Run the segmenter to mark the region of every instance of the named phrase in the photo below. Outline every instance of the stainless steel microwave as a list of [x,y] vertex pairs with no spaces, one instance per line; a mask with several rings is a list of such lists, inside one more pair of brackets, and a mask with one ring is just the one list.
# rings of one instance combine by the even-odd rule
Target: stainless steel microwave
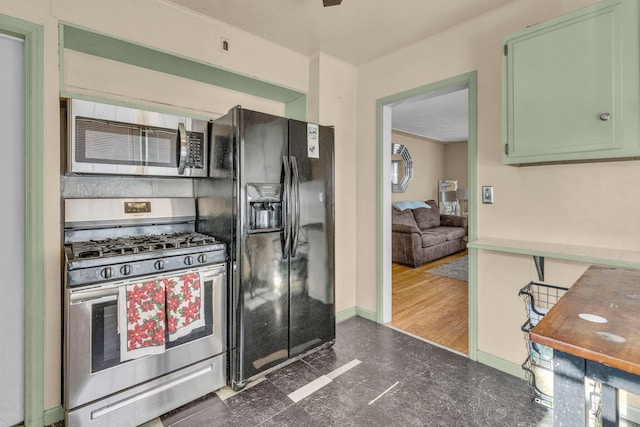
[[190,177],[207,177],[208,151],[207,121],[203,120],[76,99],[70,99],[67,104],[68,129],[67,170],[72,173]]

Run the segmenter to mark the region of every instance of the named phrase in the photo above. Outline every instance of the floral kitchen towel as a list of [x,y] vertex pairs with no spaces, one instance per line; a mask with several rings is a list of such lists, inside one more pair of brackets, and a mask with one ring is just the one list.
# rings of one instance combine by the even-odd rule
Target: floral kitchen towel
[[167,326],[169,334],[169,340],[173,341],[183,336],[188,335],[192,330],[205,326],[204,311],[204,299],[202,293],[202,286],[200,274],[196,272],[182,275],[178,277],[172,277],[163,280],[166,292]]
[[120,345],[121,361],[133,359],[153,354],[163,353],[165,349],[165,286],[163,281],[152,280],[145,282],[135,283],[120,287],[118,297],[118,320],[120,336]]

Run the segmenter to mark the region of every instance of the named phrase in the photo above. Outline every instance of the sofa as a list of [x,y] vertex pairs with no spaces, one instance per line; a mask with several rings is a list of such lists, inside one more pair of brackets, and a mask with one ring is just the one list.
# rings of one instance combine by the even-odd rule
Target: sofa
[[392,261],[415,268],[430,261],[464,250],[467,244],[468,222],[466,217],[440,214],[437,204],[433,199],[424,203],[414,202],[409,206],[416,206],[420,205],[423,207],[399,209],[400,204],[394,205],[392,215]]

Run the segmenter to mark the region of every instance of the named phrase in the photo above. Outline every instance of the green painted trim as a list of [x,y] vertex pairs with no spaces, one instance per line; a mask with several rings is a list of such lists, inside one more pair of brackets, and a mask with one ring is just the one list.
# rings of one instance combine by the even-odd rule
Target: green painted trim
[[306,97],[305,93],[300,91],[263,81],[199,61],[140,44],[106,35],[65,23],[60,23],[60,34],[61,40],[60,49],[61,53],[65,48],[92,55],[173,75],[240,92],[247,93],[263,98],[285,103],[297,100],[302,97]]
[[17,35],[25,40],[25,66],[26,74],[25,85],[26,89],[25,136],[25,275],[24,291],[25,317],[25,340],[24,345],[25,361],[24,407],[25,426],[43,426],[44,396],[44,263],[43,240],[43,174],[44,126],[43,112],[44,104],[44,56],[43,52],[44,40],[44,31],[42,26],[37,25],[4,15],[0,15],[0,31],[13,35]]
[[[587,264],[594,264],[625,268],[640,269],[640,261],[636,261],[625,259],[628,256],[638,257],[638,252],[624,251],[611,252],[620,258],[609,258],[602,256],[585,256],[551,249],[555,246],[565,246],[552,243],[548,243],[549,250],[540,250],[517,246],[517,241],[512,241],[516,244],[512,246],[506,245],[484,244],[481,239],[480,241],[469,243],[469,248],[514,254],[525,255],[538,256],[582,263]],[[584,253],[595,248],[582,247]]]
[[[479,288],[478,283],[478,268],[479,264],[478,257],[478,251],[474,249],[468,249],[468,282],[469,286],[468,293],[468,355],[471,360],[478,360],[478,345],[479,347],[478,337],[479,333],[478,328],[478,314],[479,310],[478,305]],[[471,231],[471,227],[469,225],[469,231]]]
[[51,408],[44,411],[44,425],[49,426],[63,420],[64,418],[64,410],[62,406],[57,406],[52,408]]
[[477,351],[477,361],[481,363],[524,380],[525,378],[525,372],[519,364],[511,362],[493,355],[481,351]]
[[58,65],[59,69],[58,74],[58,87],[61,92],[65,86],[64,82],[65,70],[64,52],[63,43],[65,30],[65,26],[59,23],[58,28]]
[[43,175],[44,165],[44,30],[42,26],[30,25],[31,30],[25,35],[27,58],[26,64],[27,70],[26,157],[26,182],[25,247],[25,368],[25,422],[28,427],[43,425],[44,395],[44,304],[45,295],[44,288],[44,179]]
[[[466,74],[468,85],[469,134],[468,147],[468,156],[469,198],[468,202],[471,207],[468,218],[468,236],[471,241],[477,240],[478,232],[478,189],[478,114],[477,91],[477,71]],[[478,289],[479,285],[478,276],[478,256],[477,251],[469,251],[469,279],[468,299],[468,355],[471,360],[477,360],[478,346]]]
[[349,319],[357,316],[362,317],[368,320],[379,323],[377,319],[377,314],[374,312],[360,307],[354,306],[336,313],[336,323],[339,323]]
[[[477,72],[473,71],[382,98],[376,101],[376,131],[377,135],[376,160],[376,167],[377,171],[376,182],[377,205],[376,210],[377,219],[376,223],[377,235],[376,242],[377,246],[376,255],[377,287],[377,321],[382,324],[383,306],[383,264],[384,256],[382,243],[384,234],[382,220],[384,205],[382,207],[384,182],[387,177],[383,176],[384,147],[383,140],[383,110],[385,106],[390,105],[420,95],[459,88],[468,87],[469,119],[468,162],[469,190],[469,210],[468,227],[469,237],[471,241],[477,240],[477,210],[478,184],[477,165],[478,161],[477,138],[478,121],[477,116]],[[478,264],[477,251],[470,251],[469,264],[469,334],[468,338],[469,348],[468,356],[472,360],[478,360]]]
[[349,308],[336,313],[336,323],[339,323],[349,319],[357,316],[357,310],[355,306]]
[[307,97],[306,95],[286,103],[285,108],[285,116],[288,118],[294,119],[302,121],[307,121]]
[[378,317],[377,313],[360,307],[356,307],[357,316],[362,317],[368,320],[370,320],[374,322],[377,322]]

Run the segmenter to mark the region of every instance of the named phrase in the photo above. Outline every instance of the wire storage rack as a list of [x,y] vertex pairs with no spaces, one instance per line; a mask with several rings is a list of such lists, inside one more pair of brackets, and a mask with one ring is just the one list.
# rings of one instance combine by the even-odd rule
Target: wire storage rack
[[[528,355],[522,367],[525,371],[525,375],[532,393],[532,400],[553,410],[553,349],[530,341],[529,333],[533,328],[560,298],[567,292],[567,288],[532,281],[519,290],[519,296],[523,297],[527,314],[527,321],[520,327],[524,334]],[[589,403],[588,418],[588,426],[593,427],[602,427],[601,412],[601,384],[590,379],[586,380],[586,395]]]
[[519,290],[518,294],[524,298],[527,315],[527,321],[522,325],[521,329],[524,333],[528,356],[522,366],[526,372],[526,376],[532,392],[532,399],[536,402],[553,409],[553,348],[531,342],[528,334],[556,302],[569,290],[566,288],[532,281]]

